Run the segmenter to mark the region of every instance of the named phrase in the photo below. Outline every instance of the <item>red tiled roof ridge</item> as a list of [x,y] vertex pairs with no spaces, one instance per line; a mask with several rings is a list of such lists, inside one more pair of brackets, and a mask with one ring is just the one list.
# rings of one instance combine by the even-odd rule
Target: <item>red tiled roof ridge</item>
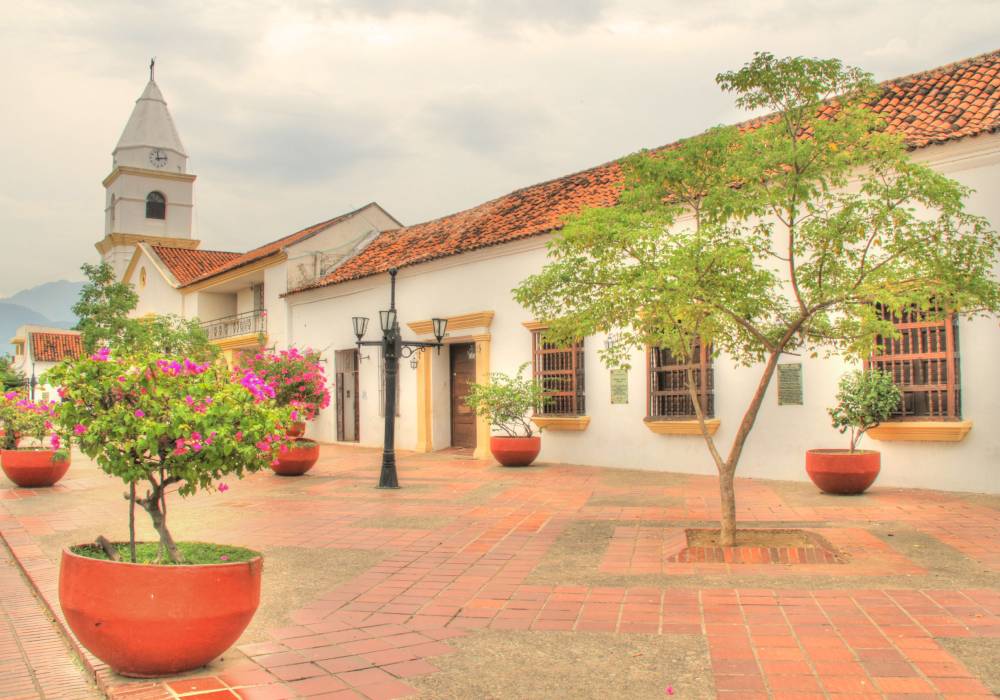
[[182,284],[184,286],[209,279],[223,272],[234,270],[280,251],[287,244],[294,243],[304,239],[310,235],[354,216],[371,206],[379,206],[376,202],[372,201],[352,210],[326,220],[305,227],[299,230],[253,248],[243,253],[237,253],[236,257]]
[[206,253],[232,255],[240,255],[244,254],[237,251],[228,251],[213,249],[207,249],[201,248],[191,249],[179,248],[175,246],[151,244],[149,246],[155,250],[160,250],[164,249],[173,251],[180,250],[186,250],[195,253]]
[[[501,213],[536,220],[546,218],[545,203],[526,213],[517,209],[518,200],[561,183],[569,184],[584,176],[617,169],[625,156],[603,164],[526,186],[469,208],[410,226],[383,232],[360,254],[349,260],[325,277],[310,284],[288,292],[289,294],[378,274],[392,267],[403,267],[557,230],[562,224],[561,219],[543,230],[530,225],[523,229],[486,235],[482,230],[495,209],[511,200],[511,211]],[[963,86],[969,76],[960,74],[967,69],[985,66],[1000,66],[1000,50],[994,50],[942,66],[879,82],[880,92],[868,106],[886,118],[886,128],[903,134],[911,149],[995,131],[1000,127],[1000,109],[994,104],[985,110],[982,102],[996,94],[993,103],[1000,97],[1000,89],[987,92],[973,104],[966,104],[964,113],[945,124],[946,119],[958,106],[933,102],[939,91],[937,86],[911,90],[923,81],[952,76],[956,86]],[[474,219],[466,229],[468,242],[448,231],[449,227],[468,219]],[[760,115],[734,125],[738,128],[758,125],[774,115]],[[417,233],[442,239],[436,249],[421,250],[427,242],[417,237]],[[571,199],[580,204],[574,211],[595,203],[583,201],[588,196],[586,192]],[[1000,78],[1000,72],[995,70],[988,77],[988,85],[995,85]],[[649,150],[663,150],[679,143],[682,139]],[[953,126],[961,116],[967,117],[957,129]],[[494,229],[501,229],[506,221],[494,222]],[[408,238],[410,245],[402,246],[396,244]],[[530,207],[531,202],[520,202],[521,208]],[[563,210],[560,216],[575,212]],[[565,203],[561,201],[553,209]]]

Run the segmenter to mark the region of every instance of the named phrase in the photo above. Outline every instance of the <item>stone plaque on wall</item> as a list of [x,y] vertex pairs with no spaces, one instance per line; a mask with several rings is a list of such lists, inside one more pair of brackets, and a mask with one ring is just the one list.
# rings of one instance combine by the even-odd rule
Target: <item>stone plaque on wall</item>
[[612,369],[610,372],[611,404],[627,404],[629,391],[628,388],[628,370],[624,369]]
[[802,363],[789,363],[777,365],[778,385],[778,405],[803,405]]

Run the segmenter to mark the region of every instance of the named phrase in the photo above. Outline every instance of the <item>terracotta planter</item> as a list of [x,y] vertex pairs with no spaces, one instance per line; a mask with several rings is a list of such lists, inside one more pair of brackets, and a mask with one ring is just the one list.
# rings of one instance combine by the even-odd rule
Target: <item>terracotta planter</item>
[[541,440],[540,436],[524,437],[492,436],[490,440],[490,450],[493,456],[501,465],[510,467],[529,466],[539,454],[541,447]]
[[302,438],[296,438],[288,444],[287,450],[279,452],[275,463],[271,465],[272,471],[281,476],[299,476],[309,471],[318,460],[320,452],[318,443]]
[[286,436],[290,438],[297,438],[303,436],[306,428],[306,423],[303,421],[296,421],[291,423],[291,424],[286,431]]
[[48,487],[53,485],[64,476],[70,465],[70,455],[68,451],[62,452],[58,459],[56,451],[41,449],[0,450],[0,466],[8,478],[20,487]]
[[880,471],[880,453],[872,450],[859,450],[852,453],[848,450],[830,450],[819,449],[806,451],[806,471],[813,482],[824,492],[834,494],[861,494],[874,482]]
[[93,559],[74,554],[68,548],[63,550],[59,578],[59,599],[66,621],[80,642],[98,658],[123,675],[139,677],[156,677],[175,674],[204,666],[229,648],[240,636],[251,620],[259,604],[262,562],[259,556],[247,562],[203,565],[148,565]]

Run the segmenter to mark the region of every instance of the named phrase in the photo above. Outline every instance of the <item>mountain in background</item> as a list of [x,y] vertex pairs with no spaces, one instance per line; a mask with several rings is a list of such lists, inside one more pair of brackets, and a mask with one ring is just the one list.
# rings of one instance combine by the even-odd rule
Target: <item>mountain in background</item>
[[69,329],[76,324],[76,318],[71,309],[78,299],[80,291],[85,283],[62,280],[46,283],[17,293],[5,299],[0,299],[0,354],[13,351],[9,341],[21,325],[29,324]]
[[77,302],[81,290],[85,283],[62,280],[43,284],[17,293],[6,299],[0,298],[0,303],[16,304],[30,309],[39,313],[55,322],[71,322],[75,325],[76,319],[70,308]]

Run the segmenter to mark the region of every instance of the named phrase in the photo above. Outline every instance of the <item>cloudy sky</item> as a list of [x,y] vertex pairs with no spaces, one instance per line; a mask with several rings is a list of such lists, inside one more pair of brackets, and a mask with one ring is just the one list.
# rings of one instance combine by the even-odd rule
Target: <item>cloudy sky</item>
[[189,155],[196,182],[195,233],[206,249],[243,250],[374,200],[407,224],[458,211],[518,188],[743,117],[712,81],[718,72],[740,66],[757,50],[840,58],[886,79],[1000,48],[1000,17],[995,0],[787,0],[304,0],[237,2],[58,2],[5,2],[0,32],[0,160],[4,164],[0,194],[0,297],[55,278],[79,279],[79,264],[97,259],[93,244],[103,236],[103,179],[111,170],[111,151],[146,81],[149,57],[157,56],[157,77]]

